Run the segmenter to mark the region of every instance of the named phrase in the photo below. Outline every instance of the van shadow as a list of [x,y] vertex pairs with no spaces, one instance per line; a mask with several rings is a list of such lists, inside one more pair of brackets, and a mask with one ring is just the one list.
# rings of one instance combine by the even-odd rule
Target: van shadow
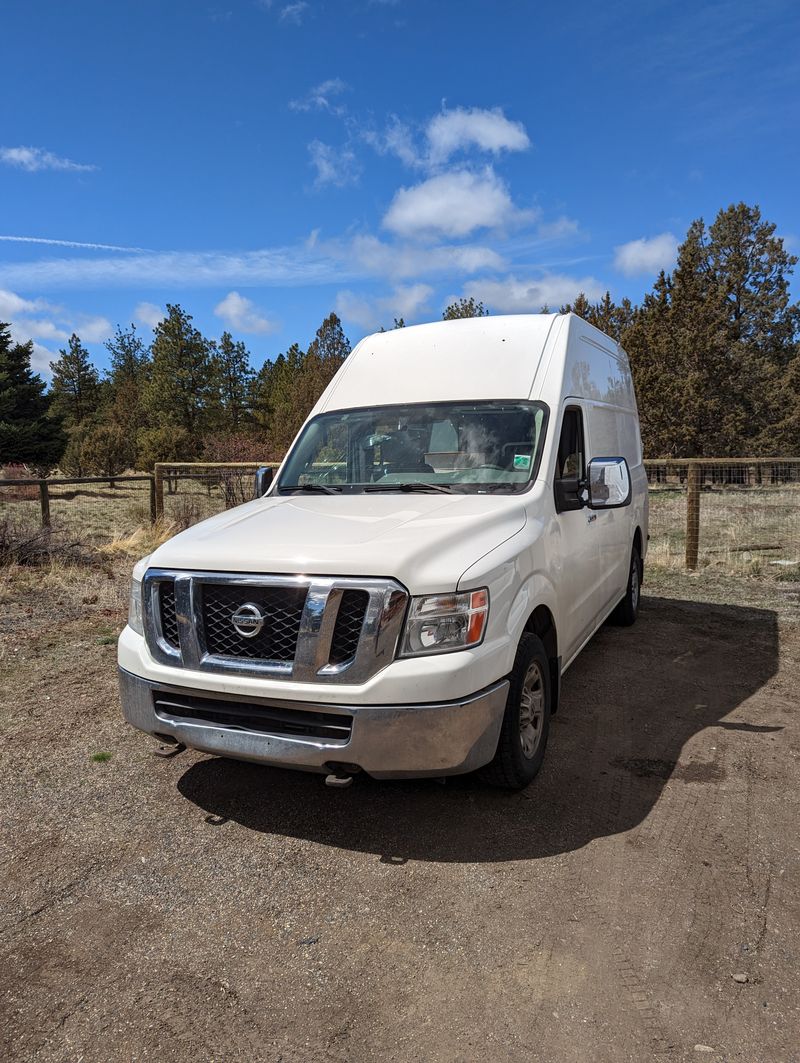
[[[509,794],[488,788],[473,777],[453,777],[443,785],[434,781],[377,782],[361,775],[347,791],[327,789],[319,776],[215,758],[195,762],[178,781],[179,792],[206,812],[210,825],[234,821],[253,831],[308,840],[348,850],[371,853],[392,864],[408,861],[472,862],[532,859],[572,851],[595,839],[635,828],[652,811],[668,779],[681,786],[716,786],[725,775],[714,748],[724,746],[724,731],[741,730],[749,742],[764,742],[764,732],[781,729],[752,704],[730,717],[775,674],[778,666],[777,616],[769,611],[647,597],[633,629],[603,627],[564,677],[561,707],[553,722],[545,765],[537,780],[522,794]],[[677,764],[686,741],[707,728],[720,728],[718,735]]]

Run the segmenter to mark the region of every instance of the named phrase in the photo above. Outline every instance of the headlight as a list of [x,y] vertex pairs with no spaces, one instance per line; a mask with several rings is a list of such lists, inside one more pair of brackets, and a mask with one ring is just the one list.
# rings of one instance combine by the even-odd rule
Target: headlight
[[143,603],[142,580],[148,565],[150,554],[136,562],[133,570],[129,601],[128,625],[139,635],[143,635]]
[[413,656],[449,652],[477,645],[483,640],[489,611],[489,594],[486,588],[469,592],[428,596],[412,598],[403,636],[400,656]]
[[128,624],[138,635],[143,635],[143,612],[142,589],[142,582],[137,579],[132,579],[129,600]]

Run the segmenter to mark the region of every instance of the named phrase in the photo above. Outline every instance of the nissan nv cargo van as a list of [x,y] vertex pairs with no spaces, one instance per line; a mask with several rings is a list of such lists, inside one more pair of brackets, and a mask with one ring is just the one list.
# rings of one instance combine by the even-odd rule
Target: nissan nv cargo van
[[479,770],[489,782],[514,790],[530,784],[542,762],[563,673],[607,618],[629,626],[636,619],[648,536],[648,499],[636,402],[627,356],[617,343],[574,314],[474,318],[428,324],[368,336],[353,350],[311,412],[276,474],[261,470],[255,499],[176,535],[135,566],[128,623],[118,642],[122,708],[129,723],[164,742],[229,757],[324,773],[332,784],[347,784],[358,771],[379,779],[451,775]]

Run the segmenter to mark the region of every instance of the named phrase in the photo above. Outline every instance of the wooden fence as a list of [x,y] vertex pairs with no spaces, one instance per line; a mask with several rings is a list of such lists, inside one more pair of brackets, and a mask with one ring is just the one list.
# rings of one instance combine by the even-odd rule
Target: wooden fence
[[[787,577],[800,566],[800,458],[704,458],[700,459],[649,459],[644,462],[650,487],[650,547],[652,560],[691,569],[720,562],[736,572],[754,571],[756,567],[786,566]],[[0,516],[46,527],[59,526],[101,543],[148,520],[163,519],[181,528],[253,498],[254,474],[261,463],[276,469],[278,462],[207,463],[185,462],[156,464],[153,475],[0,479]]]

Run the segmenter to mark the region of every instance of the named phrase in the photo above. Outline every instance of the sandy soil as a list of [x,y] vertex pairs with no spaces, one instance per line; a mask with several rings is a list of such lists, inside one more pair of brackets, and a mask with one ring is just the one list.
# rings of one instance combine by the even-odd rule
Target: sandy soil
[[739,605],[714,604],[737,594],[687,577],[655,580],[636,627],[601,631],[567,675],[543,773],[526,793],[509,797],[471,781],[378,784],[362,778],[346,792],[326,789],[319,777],[287,773],[187,753],[167,762],[151,756],[152,742],[123,724],[117,701],[113,636],[121,621],[119,588],[88,579],[63,589],[6,580],[2,594],[0,830],[0,1055],[4,1060],[67,1061],[151,1060],[508,1061],[742,1060],[751,1063],[800,1060],[800,721],[800,637],[796,594],[748,583]]

